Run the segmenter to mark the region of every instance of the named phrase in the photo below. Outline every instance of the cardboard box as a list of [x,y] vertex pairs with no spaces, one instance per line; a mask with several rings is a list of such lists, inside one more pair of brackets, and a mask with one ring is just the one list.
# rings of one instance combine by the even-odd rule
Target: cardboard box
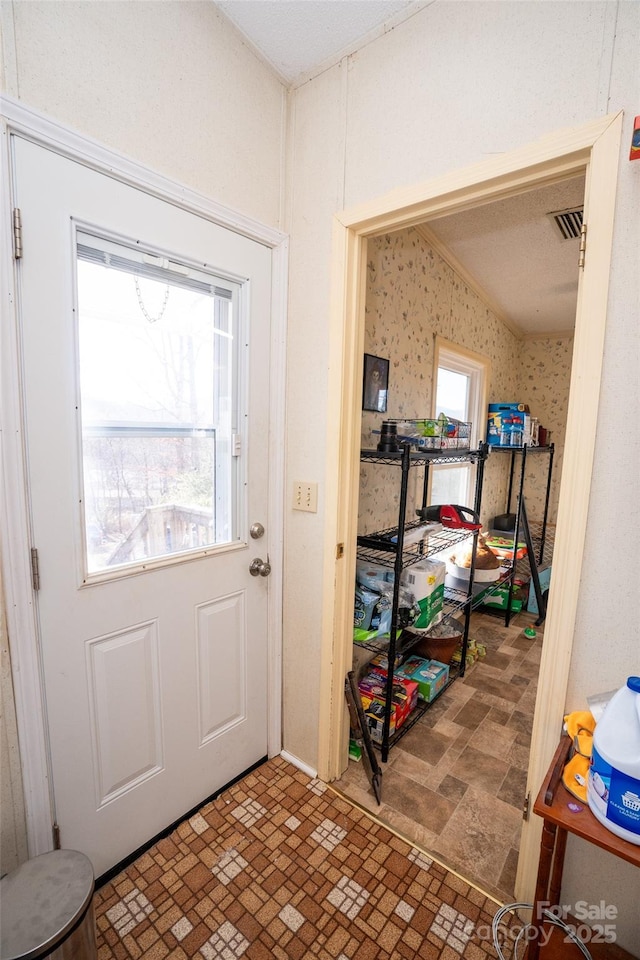
[[[369,662],[370,671],[380,672],[388,670],[388,656],[384,653],[379,653]],[[404,656],[400,653],[396,653],[395,664],[396,669],[402,662]]]
[[[392,701],[403,707],[403,712],[407,715],[414,709],[417,704],[419,691],[417,682],[413,681],[402,674],[397,669],[394,672],[392,692]],[[363,679],[364,681],[371,680],[377,685],[381,678],[383,682],[382,699],[385,699],[387,677],[388,673],[386,668],[381,666],[375,666],[371,672]]]
[[[482,599],[482,605],[506,611],[508,602],[509,591],[508,587],[500,587],[489,593],[486,597]],[[512,596],[511,605],[511,612],[516,613],[521,612],[523,605],[522,601]]]
[[[360,680],[358,685],[361,699],[371,738],[376,742],[381,743],[383,730],[386,695],[386,671],[378,670],[367,675]],[[392,735],[401,727],[415,707],[418,699],[418,683],[407,678],[394,673],[389,734]]]
[[435,698],[448,683],[449,675],[449,666],[434,660],[427,660],[415,656],[409,658],[396,672],[402,676],[413,681],[418,684],[418,696],[423,700],[430,702]]
[[[375,742],[381,744],[383,739],[384,713],[385,707],[384,702],[377,699],[371,699],[366,696],[361,694],[361,698],[366,721],[371,739]],[[392,736],[396,730],[396,707],[392,703],[389,730],[389,736]]]
[[490,446],[507,447],[521,447],[524,441],[524,437],[530,433],[530,412],[527,404],[514,402],[515,403],[490,403],[488,409],[487,442]]

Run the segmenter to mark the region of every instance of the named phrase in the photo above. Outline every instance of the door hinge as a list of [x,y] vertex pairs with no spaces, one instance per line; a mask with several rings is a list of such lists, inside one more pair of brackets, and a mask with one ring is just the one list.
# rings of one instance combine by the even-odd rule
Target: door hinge
[[14,259],[21,259],[23,254],[22,237],[22,229],[21,212],[19,208],[14,208],[13,213],[13,227],[14,249]]
[[237,457],[241,456],[242,452],[242,438],[241,434],[232,434],[232,456]]
[[60,828],[56,821],[52,826],[53,841],[54,849],[57,850],[61,849]]
[[586,223],[583,223],[581,229],[580,237],[579,256],[579,260],[578,264],[579,268],[584,268],[585,264],[586,244],[587,227]]
[[37,548],[32,548],[31,551],[32,586],[34,591],[38,591],[40,587],[39,561]]
[[344,543],[338,543],[336,549],[336,559],[340,559],[343,558],[344,554]]
[[531,807],[531,798],[530,793],[527,793],[524,799],[523,806],[522,815],[524,821],[529,821],[530,817]]

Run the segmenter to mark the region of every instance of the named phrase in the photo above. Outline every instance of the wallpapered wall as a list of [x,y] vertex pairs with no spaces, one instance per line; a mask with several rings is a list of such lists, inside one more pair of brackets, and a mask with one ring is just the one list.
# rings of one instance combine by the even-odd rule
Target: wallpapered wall
[[[369,240],[366,304],[365,352],[389,359],[388,407],[385,413],[363,411],[361,446],[375,450],[379,437],[375,434],[384,419],[429,417],[431,413],[435,338],[436,334],[490,359],[489,402],[528,402],[531,411],[552,433],[555,451],[549,521],[555,522],[568,396],[573,338],[519,341],[429,245],[414,227]],[[400,472],[394,468],[365,464],[361,466],[359,533],[366,533],[396,525]],[[493,453],[486,464],[481,517],[485,526],[494,515],[506,511],[510,456]],[[526,472],[525,498],[531,522],[542,519],[548,463],[547,454],[530,455]],[[407,518],[412,519],[422,494],[422,470],[416,469],[411,474]],[[480,424],[479,437],[485,439],[487,424]]]
[[[569,395],[573,345],[573,337],[524,341],[519,346],[519,392],[530,407],[531,411],[550,432],[550,437],[555,449],[554,454],[549,512],[550,521],[555,522],[556,518],[564,449],[565,427]],[[540,455],[529,459],[525,488],[525,496],[528,512],[532,520],[542,518],[543,502],[547,473],[548,460],[545,456]]]

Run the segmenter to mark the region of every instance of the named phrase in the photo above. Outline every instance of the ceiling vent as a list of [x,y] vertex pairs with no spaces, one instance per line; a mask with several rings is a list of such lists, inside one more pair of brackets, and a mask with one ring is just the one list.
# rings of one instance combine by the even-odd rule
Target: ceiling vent
[[555,224],[561,235],[563,240],[580,239],[583,222],[583,206],[580,206],[560,211],[552,212],[547,215]]

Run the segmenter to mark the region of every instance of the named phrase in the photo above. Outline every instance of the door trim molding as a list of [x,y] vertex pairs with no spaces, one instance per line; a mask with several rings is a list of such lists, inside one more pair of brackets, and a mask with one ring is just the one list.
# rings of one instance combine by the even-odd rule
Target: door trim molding
[[[330,781],[340,776],[346,764],[347,720],[343,694],[344,677],[351,664],[351,635],[358,507],[361,385],[363,361],[367,238],[427,221],[431,218],[510,196],[586,171],[585,216],[590,233],[585,268],[579,285],[573,364],[554,561],[554,590],[550,597],[533,729],[527,788],[535,794],[550,762],[562,727],[578,598],[596,433],[622,123],[622,112],[544,137],[537,142],[416,186],[404,187],[334,216],[333,234],[327,446],[326,501],[319,747],[319,776]],[[531,901],[535,882],[541,824],[536,817],[523,826],[516,889],[517,900]],[[336,561],[336,543],[345,545],[341,559]]]
[[22,136],[59,154],[142,190],[240,234],[275,249],[287,244],[288,236],[277,229],[261,223],[159,173],[145,165],[108,147],[91,137],[76,131],[7,95],[0,95],[0,112],[10,133]]
[[[37,611],[32,589],[30,562],[30,528],[21,391],[19,327],[19,291],[11,225],[12,171],[11,136],[20,136],[54,152],[271,248],[272,254],[271,311],[270,408],[269,435],[283,437],[285,425],[285,391],[288,266],[288,236],[160,174],[8,96],[0,95],[0,114],[3,142],[0,157],[1,198],[0,203],[0,278],[3,292],[2,311],[4,318],[0,331],[0,399],[4,415],[0,452],[0,514],[4,530],[1,564],[7,624],[10,646],[23,783],[29,857],[52,850],[52,825],[55,813],[48,754],[43,681],[39,651]],[[267,526],[269,530],[272,571],[269,581],[268,614],[268,756],[279,755],[282,745],[282,599],[283,593],[284,453],[274,456],[270,465]]]

